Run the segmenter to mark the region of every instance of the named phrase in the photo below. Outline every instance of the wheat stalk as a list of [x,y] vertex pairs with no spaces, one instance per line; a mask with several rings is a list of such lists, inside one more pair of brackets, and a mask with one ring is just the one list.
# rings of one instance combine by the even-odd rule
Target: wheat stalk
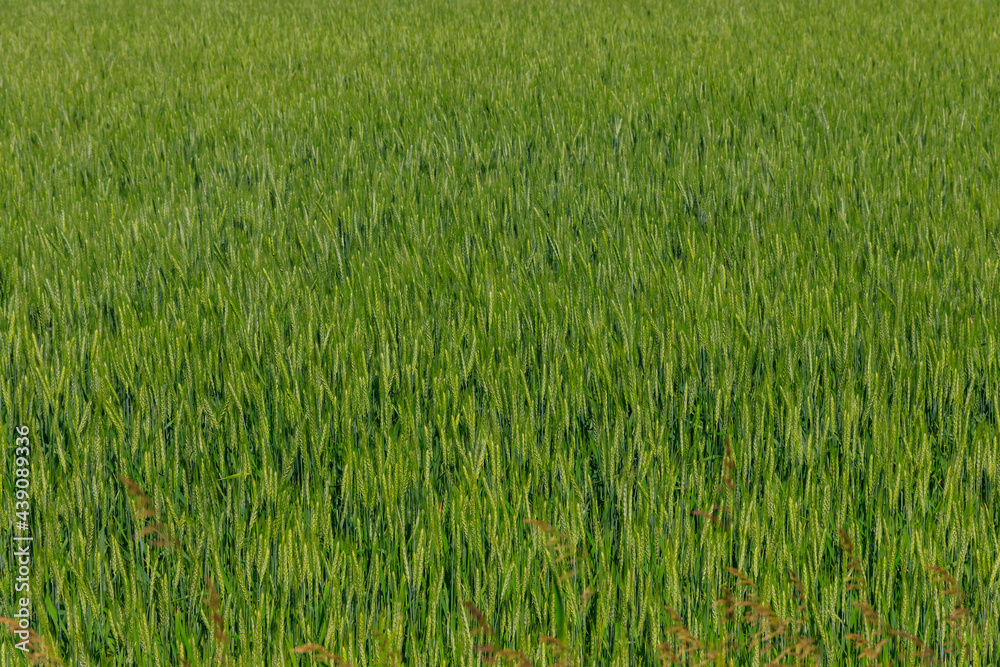
[[[213,636],[219,647],[218,660],[221,665],[228,665],[228,650],[229,638],[226,632],[222,615],[222,605],[218,590],[210,576],[206,574],[205,581],[207,593],[204,602],[208,608],[210,624]],[[160,517],[159,512],[141,486],[125,475],[117,478],[125,485],[136,504],[136,518],[139,522]],[[165,524],[158,520],[143,528],[136,534],[142,537],[153,535],[156,539],[150,544],[176,552],[181,549],[181,542],[170,533]],[[182,660],[182,664],[188,664],[187,660]]]

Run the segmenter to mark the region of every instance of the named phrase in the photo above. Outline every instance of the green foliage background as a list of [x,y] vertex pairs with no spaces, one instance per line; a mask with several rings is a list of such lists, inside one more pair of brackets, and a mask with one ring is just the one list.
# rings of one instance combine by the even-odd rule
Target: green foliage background
[[[1,516],[12,517],[13,427],[31,428],[34,623],[69,664],[169,665],[182,657],[198,663],[214,653],[202,577],[209,573],[220,588],[232,664],[308,664],[290,648],[317,641],[357,664],[373,664],[379,629],[410,665],[478,664],[461,600],[470,599],[490,617],[499,643],[542,659],[537,637],[556,632],[557,608],[582,664],[652,665],[676,606],[695,635],[712,640],[726,628],[710,601],[734,581],[724,567],[744,569],[784,616],[794,608],[787,567],[803,578],[810,607],[806,633],[819,640],[825,664],[862,664],[845,634],[864,630],[847,588],[835,529],[844,525],[866,563],[873,604],[889,622],[936,645],[947,638],[945,605],[923,568],[946,565],[966,592],[975,634],[956,664],[996,664],[1000,633],[998,269],[1000,250],[998,23],[994,3],[926,1],[600,2],[521,0],[0,2],[0,422],[6,438]],[[118,474],[145,487],[184,551],[151,547]],[[550,522],[591,554],[560,592],[551,553],[528,519]],[[13,556],[0,574],[0,616],[13,614]],[[726,438],[734,449],[736,490],[719,492]],[[733,521],[718,529],[690,512],[728,505]],[[575,602],[587,586],[598,589],[586,610]],[[5,646],[3,665],[23,661]]]

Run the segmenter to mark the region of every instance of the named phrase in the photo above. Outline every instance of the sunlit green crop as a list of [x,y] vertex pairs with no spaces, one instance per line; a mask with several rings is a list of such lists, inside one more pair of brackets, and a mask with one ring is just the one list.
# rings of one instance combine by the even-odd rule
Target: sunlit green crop
[[[353,665],[477,665],[502,648],[537,665],[555,665],[560,650],[578,666],[654,665],[681,648],[680,624],[703,644],[687,661],[763,666],[804,637],[816,648],[809,665],[917,664],[914,636],[948,666],[1000,663],[1000,309],[1000,57],[996,4],[984,2],[833,0],[550,2],[546,0],[184,0],[168,2],[0,0],[0,464],[0,544],[13,544],[15,426],[31,429],[31,626],[66,665],[311,665],[334,652]],[[763,649],[732,605],[800,620]],[[14,546],[0,569],[0,618],[15,614]],[[0,665],[26,664],[7,637],[0,639]],[[884,638],[877,661],[863,657]]]

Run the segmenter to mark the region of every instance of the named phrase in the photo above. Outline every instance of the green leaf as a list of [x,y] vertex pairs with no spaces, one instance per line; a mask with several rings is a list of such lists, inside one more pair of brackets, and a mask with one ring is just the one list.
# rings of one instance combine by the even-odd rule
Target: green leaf
[[46,608],[54,628],[60,628],[59,617],[56,609],[49,596],[45,596],[45,606]]
[[557,638],[563,640],[567,640],[566,633],[566,627],[564,605],[559,585],[557,584],[554,588],[556,603],[555,613],[556,617],[556,626]]
[[186,630],[179,611],[175,610],[174,614],[175,630],[176,633],[179,638],[186,653],[186,659],[190,662],[194,655]]

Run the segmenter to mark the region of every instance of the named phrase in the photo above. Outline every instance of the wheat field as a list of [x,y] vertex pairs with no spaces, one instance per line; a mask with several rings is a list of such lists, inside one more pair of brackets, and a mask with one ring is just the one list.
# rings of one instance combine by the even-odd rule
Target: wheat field
[[[999,25],[993,3],[928,0],[709,0],[705,2],[493,0],[0,1],[0,433],[2,540],[0,665],[537,665],[1000,665],[1000,311]],[[30,532],[30,560],[16,550]]]

